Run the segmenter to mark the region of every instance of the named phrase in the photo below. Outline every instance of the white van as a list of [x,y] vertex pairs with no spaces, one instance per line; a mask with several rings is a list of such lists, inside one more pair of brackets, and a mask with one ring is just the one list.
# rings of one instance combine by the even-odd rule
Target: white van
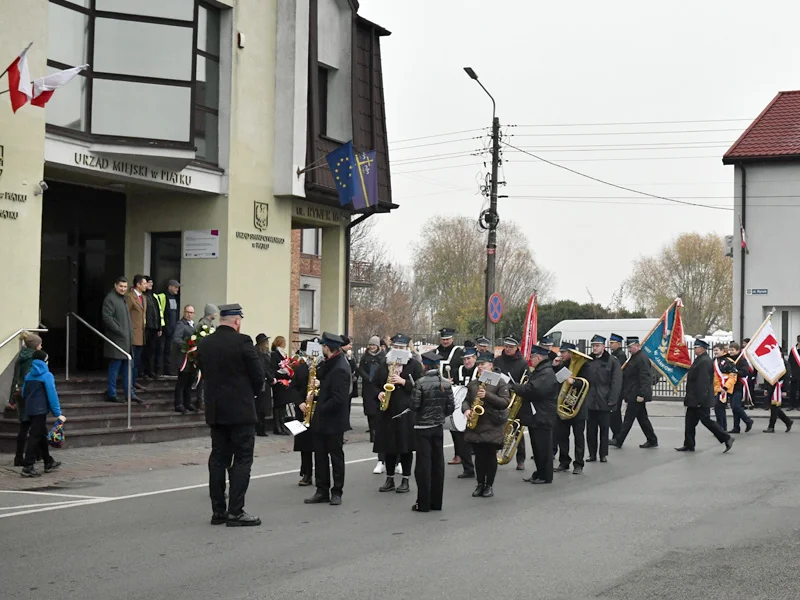
[[611,333],[615,333],[625,338],[631,336],[638,336],[642,340],[646,337],[659,320],[658,318],[631,318],[627,319],[587,319],[565,320],[560,322],[549,330],[546,335],[551,337],[555,347],[560,347],[563,340],[574,343],[584,340],[588,343],[594,335],[598,334],[608,339]]

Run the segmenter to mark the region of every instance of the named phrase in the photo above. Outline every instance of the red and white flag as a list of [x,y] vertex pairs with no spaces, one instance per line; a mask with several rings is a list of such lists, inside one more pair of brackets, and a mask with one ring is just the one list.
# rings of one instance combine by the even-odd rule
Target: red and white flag
[[538,312],[536,294],[535,292],[530,298],[526,314],[523,333],[521,343],[521,348],[522,356],[530,363],[529,357],[531,348],[535,343],[538,343]]
[[785,375],[786,369],[779,343],[771,324],[771,317],[768,317],[746,347],[745,354],[748,361],[764,378],[772,386]]
[[43,108],[52,96],[55,90],[67,84],[83,70],[90,66],[87,64],[81,66],[57,72],[35,80],[33,83],[33,98],[30,104]]
[[32,98],[33,94],[27,56],[27,52],[33,43],[30,43],[11,64],[7,70],[9,86],[9,93],[12,109],[14,114]]

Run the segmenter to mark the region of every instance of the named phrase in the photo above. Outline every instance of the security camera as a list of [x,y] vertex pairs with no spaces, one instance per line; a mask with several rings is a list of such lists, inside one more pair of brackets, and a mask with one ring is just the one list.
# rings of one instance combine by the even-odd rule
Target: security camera
[[38,183],[38,188],[40,189],[34,190],[34,196],[36,196],[40,195],[46,191],[47,191],[49,186],[48,185],[44,180],[43,180]]

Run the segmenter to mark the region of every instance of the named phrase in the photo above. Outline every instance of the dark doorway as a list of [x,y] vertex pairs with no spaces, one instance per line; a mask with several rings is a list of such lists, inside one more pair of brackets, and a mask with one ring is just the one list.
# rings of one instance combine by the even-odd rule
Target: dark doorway
[[[43,196],[41,275],[40,288],[41,322],[50,330],[45,339],[51,365],[56,368],[63,368],[66,362],[66,343],[67,313],[73,311],[102,332],[101,306],[105,296],[111,288],[113,280],[124,272],[126,200],[123,194],[75,185],[53,182]],[[103,369],[103,341],[82,325],[75,326],[74,320],[71,325],[70,352],[71,361],[70,368],[85,371]]]
[[156,293],[166,292],[168,281],[173,279],[180,282],[182,247],[182,232],[160,232],[151,234],[151,260],[150,273],[154,283],[154,289]]

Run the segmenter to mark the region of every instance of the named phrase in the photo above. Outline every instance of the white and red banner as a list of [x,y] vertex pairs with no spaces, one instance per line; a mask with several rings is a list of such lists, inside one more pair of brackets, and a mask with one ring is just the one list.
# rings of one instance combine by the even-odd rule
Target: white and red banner
[[27,56],[27,51],[32,46],[31,42],[9,66],[6,71],[8,76],[9,88],[9,93],[12,109],[14,114],[32,98],[33,94]]
[[533,345],[538,342],[538,310],[535,292],[530,298],[526,314],[521,344],[521,352],[526,361],[530,361],[530,352]]
[[771,317],[768,317],[751,340],[745,349],[745,356],[751,366],[757,370],[770,385],[774,385],[784,376],[786,369],[779,343],[771,323]]
[[33,97],[31,101],[32,105],[43,107],[53,95],[54,91],[68,83],[82,71],[90,65],[86,64],[81,66],[53,73],[44,77],[36,79],[33,83]]

